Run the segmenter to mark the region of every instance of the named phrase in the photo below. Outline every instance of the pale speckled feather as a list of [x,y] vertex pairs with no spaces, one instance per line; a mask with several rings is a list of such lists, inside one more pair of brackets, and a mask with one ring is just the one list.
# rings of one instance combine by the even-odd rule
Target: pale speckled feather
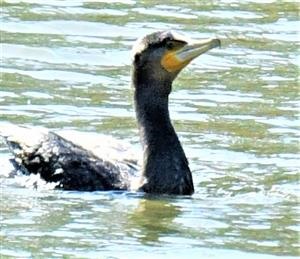
[[[117,139],[110,136],[89,132],[83,132],[71,130],[55,130],[53,132],[71,142],[91,152],[96,156],[105,160],[114,161],[127,161],[139,165],[141,158],[136,154],[141,154],[140,150],[132,148],[129,143]],[[5,137],[9,141],[18,143],[24,151],[29,153],[39,145],[47,135],[49,133],[48,129],[41,127],[27,127],[10,124],[5,123],[5,124],[0,123],[0,136]],[[12,153],[20,152],[16,148]]]

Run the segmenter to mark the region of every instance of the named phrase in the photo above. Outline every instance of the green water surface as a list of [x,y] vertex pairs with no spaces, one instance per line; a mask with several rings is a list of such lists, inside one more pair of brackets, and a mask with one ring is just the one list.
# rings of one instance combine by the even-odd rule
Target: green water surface
[[134,113],[130,83],[130,47],[137,38],[153,31],[172,29],[195,38],[220,37],[223,47],[211,51],[194,61],[180,75],[174,84],[170,100],[171,116],[190,163],[195,183],[195,194],[191,197],[150,197],[133,193],[100,192],[88,193],[28,189],[21,186],[22,177],[8,177],[11,167],[7,161],[10,156],[4,143],[0,141],[1,211],[0,258],[247,258],[291,258],[299,256],[299,124],[299,1],[251,0],[243,1],[229,0],[209,1],[185,0],[145,1],[123,0],[117,1],[61,0],[1,0],[1,49],[0,120],[2,125],[10,123],[29,126],[42,126],[52,129],[70,129],[108,134],[131,143],[134,148],[140,148]]

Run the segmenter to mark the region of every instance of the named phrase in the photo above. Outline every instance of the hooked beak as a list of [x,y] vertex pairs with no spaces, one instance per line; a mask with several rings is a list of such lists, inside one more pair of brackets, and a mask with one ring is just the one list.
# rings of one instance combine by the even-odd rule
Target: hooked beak
[[181,48],[176,50],[174,50],[168,51],[163,57],[161,61],[162,66],[169,72],[177,72],[179,71],[187,65],[194,59],[204,53],[211,49],[222,46],[221,45],[221,41],[218,39],[210,39],[206,40],[190,40],[186,42],[188,43]]

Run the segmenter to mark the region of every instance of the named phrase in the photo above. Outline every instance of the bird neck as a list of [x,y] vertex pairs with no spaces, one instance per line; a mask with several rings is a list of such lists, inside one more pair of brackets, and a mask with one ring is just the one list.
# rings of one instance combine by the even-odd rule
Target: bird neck
[[135,86],[135,93],[134,98],[137,118],[143,149],[143,165],[140,190],[151,193],[186,194],[193,194],[193,183],[191,174],[186,157],[180,143],[170,119],[168,107],[168,94],[161,94],[160,89],[167,87],[171,88],[171,84],[163,86],[152,81],[151,84],[139,84]]
[[[162,147],[159,144],[167,140],[174,139],[178,139],[170,119],[168,107],[168,97],[154,96],[150,93],[149,95],[142,93],[141,94],[137,92],[135,96],[135,104],[137,120],[141,137],[142,144],[144,148],[152,148],[157,149]],[[177,141],[176,145],[180,145],[179,141]]]

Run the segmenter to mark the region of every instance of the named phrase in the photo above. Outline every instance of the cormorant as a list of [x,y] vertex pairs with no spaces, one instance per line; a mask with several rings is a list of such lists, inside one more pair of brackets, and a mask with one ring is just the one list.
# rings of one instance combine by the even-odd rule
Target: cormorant
[[94,152],[54,132],[33,130],[21,126],[9,131],[0,130],[14,156],[12,162],[15,168],[26,174],[38,174],[47,182],[57,183],[55,187],[67,190],[93,191],[98,190],[136,190],[148,193],[191,195],[194,191],[192,175],[185,154],[169,117],[168,98],[172,88],[172,83],[181,70],[195,58],[213,48],[220,46],[220,39],[194,40],[172,31],[160,31],[148,35],[136,41],[132,51],[132,82],[134,93],[134,101],[137,121],[139,129],[143,151],[143,160],[140,170],[133,161],[111,160],[100,157]]

